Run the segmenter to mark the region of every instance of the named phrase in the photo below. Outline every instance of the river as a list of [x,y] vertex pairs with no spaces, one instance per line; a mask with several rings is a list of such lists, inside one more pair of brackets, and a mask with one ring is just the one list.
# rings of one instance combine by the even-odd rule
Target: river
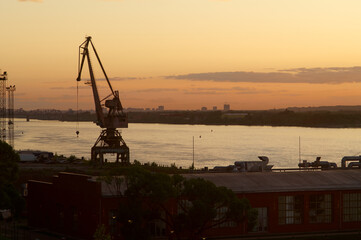
[[[341,128],[315,128],[293,127],[243,126],[184,125],[158,124],[145,124],[133,123],[126,129],[122,129],[122,135],[130,150],[130,156],[131,162],[135,159],[143,163],[150,162],[155,162],[162,165],[170,165],[174,163],[179,167],[187,168],[192,165],[194,151],[194,160],[196,168],[232,165],[236,161],[248,160],[249,161],[258,160],[257,156],[263,155],[268,156],[274,168],[296,168],[299,161],[299,149],[303,160],[314,161],[318,155],[325,161],[336,162],[339,167],[342,156],[361,155],[361,129]],[[67,156],[73,155],[90,159],[90,150],[100,133],[101,128],[90,122],[80,122],[78,128],[75,122],[68,122],[36,120],[15,119],[15,150],[22,150],[28,149],[49,151]],[[80,133],[77,138],[76,133],[77,128]]]

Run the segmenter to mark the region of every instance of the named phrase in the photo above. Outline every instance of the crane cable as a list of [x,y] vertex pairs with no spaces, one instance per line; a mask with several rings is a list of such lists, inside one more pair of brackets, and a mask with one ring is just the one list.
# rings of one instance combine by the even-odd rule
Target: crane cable
[[76,87],[77,91],[76,89],[77,93],[77,103],[76,118],[76,132],[78,138],[79,135],[79,107],[78,109],[79,105],[79,84],[77,80],[77,89]]
[[[79,136],[79,81],[75,81],[77,82],[76,93],[77,108],[76,111],[76,134],[78,138]],[[79,73],[80,65],[80,49],[79,47],[78,62],[78,71]]]

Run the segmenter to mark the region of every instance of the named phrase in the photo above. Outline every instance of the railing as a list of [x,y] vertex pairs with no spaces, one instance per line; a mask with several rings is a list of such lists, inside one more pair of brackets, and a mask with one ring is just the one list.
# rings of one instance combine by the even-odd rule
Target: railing
[[282,168],[272,169],[272,172],[288,172],[303,171],[320,171],[324,169],[318,168],[314,168],[310,167],[308,168]]

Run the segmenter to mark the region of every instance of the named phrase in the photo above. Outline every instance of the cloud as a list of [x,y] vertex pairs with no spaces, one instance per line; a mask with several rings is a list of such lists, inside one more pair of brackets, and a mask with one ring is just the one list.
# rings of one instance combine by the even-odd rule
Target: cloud
[[[120,81],[137,80],[141,80],[152,79],[152,77],[112,77],[107,79],[112,82],[115,81]],[[106,79],[104,78],[97,78],[96,81],[106,81]],[[86,79],[81,79],[81,81],[87,82],[91,80],[88,78],[84,78]]]
[[225,94],[230,92],[231,90],[232,89],[218,88],[191,88],[193,89],[188,89],[184,90],[184,93],[187,94],[197,95],[202,94],[207,94],[205,95],[212,94]]
[[[238,94],[261,94],[272,93],[273,91],[266,90],[260,89],[249,88],[233,87],[232,90],[236,92]],[[281,90],[277,90],[276,92],[278,93],[283,92],[285,91]]]
[[147,89],[143,89],[135,90],[132,92],[142,93],[157,92],[166,92],[175,91],[179,91],[179,89],[173,88],[149,88]]
[[43,1],[41,0],[17,0],[20,2],[39,2],[39,3]]
[[228,94],[232,93],[239,94],[261,94],[270,93],[270,91],[254,89],[255,88],[245,88],[237,87],[234,87],[230,88],[196,88],[188,89],[184,90],[184,93],[187,94],[197,95],[206,94],[204,95],[211,94]]
[[60,100],[66,102],[74,102],[74,96],[72,95],[65,94],[60,96],[38,97],[37,100],[40,101],[49,101]]
[[303,83],[326,84],[335,84],[357,82],[361,82],[361,67],[356,66],[354,67],[341,67],[319,68],[301,68],[285,69],[273,72],[247,72],[243,71],[231,72],[220,72],[198,73],[192,73],[184,75],[166,76],[163,78],[170,79],[178,79],[196,81],[232,82],[241,82],[264,83]]
[[[52,87],[49,89],[54,90],[72,90],[78,88],[75,86],[70,86],[68,87]],[[87,89],[90,87],[88,86],[78,86],[79,89]]]
[[[134,80],[141,80],[150,79],[153,77],[112,77],[114,78],[109,78],[110,81],[119,81]],[[99,79],[105,81],[105,78],[101,79]]]
[[169,103],[178,102],[172,98],[154,98],[149,100],[151,102],[153,102],[158,104],[161,103]]

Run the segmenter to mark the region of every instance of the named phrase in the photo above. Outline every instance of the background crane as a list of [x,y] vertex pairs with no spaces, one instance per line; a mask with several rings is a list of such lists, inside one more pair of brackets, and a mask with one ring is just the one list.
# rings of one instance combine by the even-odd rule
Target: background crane
[[[81,81],[81,76],[85,60],[87,60],[90,78],[90,84],[92,88],[97,118],[96,124],[100,126],[103,129],[100,135],[91,149],[91,160],[95,162],[98,161],[102,164],[104,161],[104,154],[109,153],[116,153],[116,162],[119,162],[119,158],[122,163],[129,163],[129,149],[117,128],[128,128],[128,121],[126,113],[124,113],[122,105],[119,98],[119,92],[114,90],[113,89],[95,48],[89,35],[84,42],[79,47],[79,69],[77,81]],[[110,93],[104,98],[100,99],[98,90],[90,57],[90,45],[96,57],[101,68],[109,88]],[[102,111],[105,107],[106,112]]]
[[15,85],[11,85],[8,87],[6,87],[6,90],[8,93],[8,133],[7,140],[8,138],[8,144],[10,144],[13,148],[15,147],[14,144],[14,93],[16,90],[16,89]]
[[7,72],[2,72],[4,73],[0,73],[0,139],[1,141],[5,141],[6,139],[6,97],[6,92],[7,76]]

